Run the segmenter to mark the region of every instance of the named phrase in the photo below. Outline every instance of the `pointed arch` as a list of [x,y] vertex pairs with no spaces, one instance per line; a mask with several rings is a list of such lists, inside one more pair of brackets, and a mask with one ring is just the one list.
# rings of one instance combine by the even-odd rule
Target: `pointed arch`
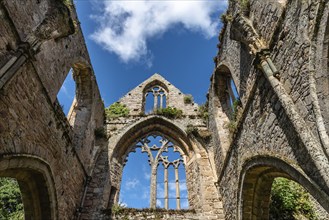
[[93,76],[91,67],[83,63],[77,63],[73,65],[73,77],[76,84],[76,92],[75,97],[72,104],[67,117],[69,122],[73,129],[74,133],[74,142],[77,147],[81,148],[83,145],[83,140],[90,121],[92,109],[93,99]]
[[225,114],[230,118],[232,118],[234,113],[233,104],[234,102],[240,100],[239,95],[237,90],[236,85],[232,77],[231,71],[228,65],[222,64],[220,64],[217,68],[214,74],[214,88],[215,96],[218,100]]
[[[201,201],[202,199],[199,193],[204,184],[200,182],[202,178],[201,170],[205,168],[203,163],[198,164],[203,150],[199,148],[200,146],[193,142],[193,140],[189,138],[183,128],[176,124],[176,123],[161,116],[152,115],[141,119],[120,132],[122,134],[109,141],[113,144],[110,151],[110,159],[111,167],[110,169],[112,182],[112,186],[118,189],[120,189],[123,169],[126,162],[127,157],[129,153],[134,151],[138,142],[142,139],[150,135],[162,136],[174,145],[174,149],[180,153],[186,173],[186,183],[188,194],[188,202],[190,208],[198,208],[202,206]],[[118,190],[112,198],[117,198],[120,193],[120,190]],[[149,197],[154,199],[154,193]],[[110,203],[115,203],[119,201],[110,201]],[[151,206],[154,205],[154,201],[152,201]],[[153,193],[157,191],[151,189]]]
[[124,157],[133,149],[130,149],[141,137],[146,136],[151,133],[156,133],[164,135],[172,138],[172,141],[176,142],[181,148],[182,155],[186,155],[187,157],[191,157],[193,153],[198,151],[194,145],[192,144],[183,128],[171,121],[163,117],[159,116],[150,116],[139,121],[134,124],[130,125],[122,134],[118,139],[118,140],[114,145],[113,152],[115,152],[112,156],[119,156]]
[[[164,83],[159,80],[155,79],[144,86],[143,92],[142,109],[143,107],[142,112],[148,113],[149,109],[148,108],[150,103],[146,103],[152,101],[153,101],[153,112],[156,112],[158,108],[159,109],[166,107],[168,103],[168,100],[167,100],[169,92],[168,88]],[[154,97],[150,97],[151,94]]]

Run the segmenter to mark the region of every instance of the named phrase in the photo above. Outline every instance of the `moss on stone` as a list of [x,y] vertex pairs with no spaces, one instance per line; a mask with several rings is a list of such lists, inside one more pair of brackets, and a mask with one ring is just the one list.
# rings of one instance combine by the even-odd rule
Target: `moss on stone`
[[121,117],[127,117],[129,114],[129,109],[126,107],[127,106],[118,102],[115,102],[107,108],[105,108],[106,119],[107,118],[109,120],[115,119]]

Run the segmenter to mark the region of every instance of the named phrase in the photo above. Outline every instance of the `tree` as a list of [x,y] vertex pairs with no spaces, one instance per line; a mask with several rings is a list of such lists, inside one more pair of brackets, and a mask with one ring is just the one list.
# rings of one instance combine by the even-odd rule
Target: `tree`
[[23,220],[24,218],[24,212],[21,194],[19,187],[19,186],[16,180],[11,178],[0,178],[0,219],[8,219]]
[[316,220],[317,218],[316,214],[314,210],[312,202],[311,202],[309,193],[302,188],[299,184],[291,180],[283,178],[276,178],[273,183],[271,191],[270,217],[270,219],[281,220],[286,220],[305,219]]

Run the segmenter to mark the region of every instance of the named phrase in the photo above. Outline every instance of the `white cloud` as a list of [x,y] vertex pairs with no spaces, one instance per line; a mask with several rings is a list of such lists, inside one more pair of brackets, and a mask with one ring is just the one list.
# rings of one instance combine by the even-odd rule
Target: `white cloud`
[[140,182],[138,179],[134,178],[135,179],[128,179],[125,184],[125,189],[129,190],[131,189],[135,189],[136,187]]
[[209,38],[217,35],[219,11],[227,7],[227,0],[209,1],[151,1],[147,0],[131,1],[124,1],[94,1],[101,10],[100,15],[93,15],[92,17],[99,25],[98,29],[91,36],[93,40],[99,44],[105,49],[118,55],[123,62],[136,61],[143,61],[150,64],[152,58],[152,54],[147,47],[147,40],[160,36],[165,32],[177,24],[181,24],[184,28],[194,32],[201,32],[205,37]]

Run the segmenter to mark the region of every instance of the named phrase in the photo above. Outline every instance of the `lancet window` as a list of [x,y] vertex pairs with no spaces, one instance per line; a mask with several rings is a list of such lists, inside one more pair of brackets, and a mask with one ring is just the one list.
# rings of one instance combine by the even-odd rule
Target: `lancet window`
[[222,65],[218,69],[216,73],[216,85],[215,89],[220,101],[224,111],[229,117],[229,118],[234,119],[237,109],[238,106],[241,105],[239,95],[230,71],[226,66]]
[[156,112],[158,108],[159,109],[164,108],[166,107],[167,99],[166,101],[167,95],[167,93],[165,89],[160,86],[156,85],[148,89],[145,94],[145,113]]

